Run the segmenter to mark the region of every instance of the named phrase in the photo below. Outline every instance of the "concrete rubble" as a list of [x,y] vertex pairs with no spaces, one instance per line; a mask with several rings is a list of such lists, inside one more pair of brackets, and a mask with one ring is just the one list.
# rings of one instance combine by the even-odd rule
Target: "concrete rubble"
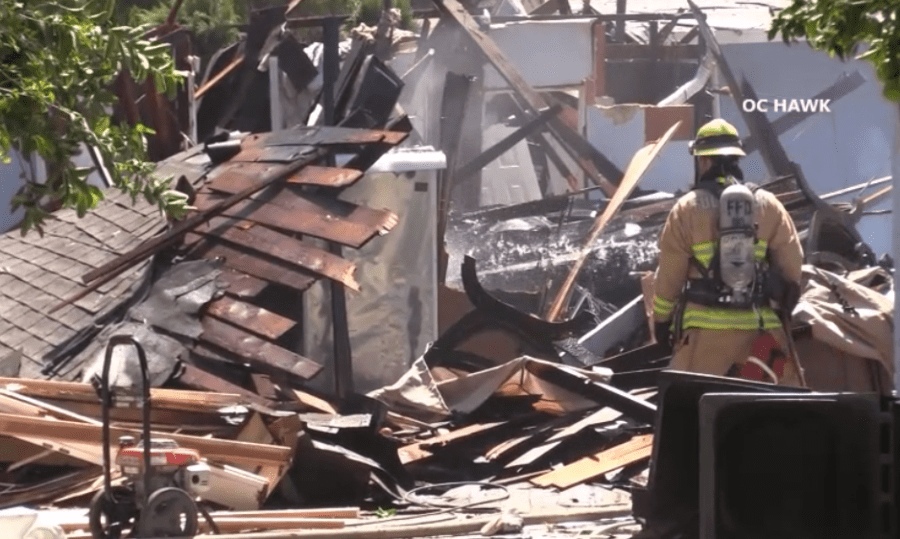
[[[160,112],[126,98],[140,87],[121,79],[122,117],[165,118],[150,142],[160,178],[171,178],[197,208],[182,221],[167,221],[147,205],[112,194],[84,220],[62,209],[42,237],[0,236],[0,527],[10,539],[172,537],[193,519],[197,538],[578,537],[642,538],[897,537],[900,496],[900,409],[896,401],[893,338],[893,262],[889,255],[889,153],[850,159],[844,146],[863,136],[876,148],[893,135],[865,64],[823,58],[764,39],[772,7],[638,1],[509,0],[413,2],[413,28],[401,28],[399,11],[386,11],[377,27],[359,26],[340,40],[340,16],[311,16],[300,2],[254,11],[241,41],[218,52],[201,73],[177,24],[157,31],[196,79]],[[747,179],[773,192],[791,213],[805,245],[804,290],[791,327],[809,388],[669,371],[670,356],[651,337],[653,277],[665,215],[694,180],[688,142],[707,117],[725,117],[745,133]],[[148,434],[197,453],[202,487],[186,486],[195,514],[174,518],[135,489],[143,476],[104,458],[105,429],[114,456]],[[748,113],[742,98],[810,98],[829,99],[836,120],[820,112]],[[785,68],[810,69],[810,81],[800,93]],[[107,488],[127,493],[143,506],[107,500]],[[171,521],[152,527],[151,508]],[[109,369],[110,396],[103,392],[103,369]],[[149,403],[135,394],[149,380]],[[814,150],[824,144],[836,149],[836,158]],[[761,55],[779,66],[761,71]],[[113,346],[126,336],[140,346]]]

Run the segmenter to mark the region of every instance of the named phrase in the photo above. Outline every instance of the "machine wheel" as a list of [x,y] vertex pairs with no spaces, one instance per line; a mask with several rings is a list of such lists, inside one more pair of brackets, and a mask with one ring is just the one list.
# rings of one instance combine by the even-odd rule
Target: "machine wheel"
[[173,487],[166,487],[152,493],[147,502],[147,506],[143,509],[138,525],[138,537],[178,537],[193,536],[197,534],[199,528],[198,521],[198,508],[195,502],[189,494],[183,490]]
[[125,531],[130,530],[133,526],[137,516],[134,493],[130,488],[122,486],[112,487],[111,496],[107,496],[105,489],[98,492],[92,499],[89,510],[89,525],[93,539],[120,539]]

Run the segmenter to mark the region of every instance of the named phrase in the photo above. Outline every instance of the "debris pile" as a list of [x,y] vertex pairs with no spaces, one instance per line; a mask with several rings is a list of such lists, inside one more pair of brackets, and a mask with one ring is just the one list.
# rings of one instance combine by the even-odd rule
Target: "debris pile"
[[[45,238],[0,237],[0,352],[0,528],[76,538],[177,537],[179,528],[226,538],[495,536],[675,538],[739,521],[716,513],[733,501],[748,475],[765,477],[797,471],[775,464],[718,484],[718,478],[754,460],[737,441],[742,428],[758,428],[769,445],[752,445],[774,460],[772,447],[807,448],[853,430],[853,440],[836,450],[849,464],[827,480],[865,494],[856,532],[896,502],[896,455],[899,408],[893,403],[892,262],[877,257],[856,228],[865,212],[890,191],[890,184],[849,204],[828,201],[890,182],[888,177],[819,195],[777,136],[809,116],[792,112],[771,123],[762,112],[737,112],[750,130],[743,147],[758,152],[766,170],[761,184],[785,205],[802,236],[805,254],[803,293],[791,328],[809,388],[667,371],[670,353],[650,335],[657,245],[666,217],[686,187],[669,180],[694,174],[686,149],[698,119],[719,107],[718,99],[756,98],[752,84],[734,74],[712,28],[698,6],[672,13],[611,13],[584,4],[584,16],[573,16],[568,1],[500,2],[490,10],[454,0],[433,0],[410,33],[394,10],[339,43],[340,16],[304,17],[301,3],[254,10],[241,41],[218,51],[202,78],[165,111],[161,100],[135,99],[131,80],[117,82],[126,118],[162,116],[151,145],[159,162],[156,175],[189,197],[193,209],[184,219],[167,222],[149,207],[112,196],[84,220],[59,211]],[[354,369],[379,359],[354,352],[345,289],[358,292],[363,281],[398,290],[404,320],[369,320],[369,333],[402,334],[416,354],[396,359],[406,373],[382,377],[371,391],[354,391]],[[140,487],[147,470],[115,455],[147,447],[166,455],[189,455],[195,485],[174,481],[199,503],[194,512],[151,500],[172,484]],[[403,211],[386,210],[378,188],[361,202],[345,195],[374,168],[431,196],[427,218],[400,226]],[[429,253],[427,269],[371,249],[391,231]],[[573,45],[571,62],[548,69],[547,51],[523,51],[522,43],[562,35]],[[180,66],[191,64],[186,36],[173,18],[153,35],[168,35]],[[857,72],[821,94],[836,101],[864,84]],[[813,505],[770,522],[821,521]],[[421,146],[441,152],[440,167],[414,162]],[[410,281],[409,274],[433,272],[433,296]],[[798,485],[839,466],[816,461]],[[327,348],[309,337],[323,326],[331,336]],[[793,419],[767,431],[774,409]],[[713,66],[722,72],[726,89],[710,87]],[[112,345],[137,341],[137,355]],[[798,487],[784,479],[785,500]],[[364,265],[349,250],[371,254]],[[161,527],[148,527],[157,510]]]

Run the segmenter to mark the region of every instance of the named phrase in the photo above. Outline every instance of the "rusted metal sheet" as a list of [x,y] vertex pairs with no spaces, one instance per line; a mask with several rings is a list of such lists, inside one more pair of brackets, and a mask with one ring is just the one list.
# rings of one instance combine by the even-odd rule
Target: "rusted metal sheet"
[[560,489],[565,489],[597,477],[603,474],[650,458],[652,450],[653,434],[637,436],[627,442],[596,454],[579,460],[573,463],[531,480],[533,484],[544,487],[554,486]]
[[296,325],[296,322],[260,307],[227,297],[223,297],[209,304],[205,314],[243,328],[251,332],[274,340]]
[[192,254],[207,258],[222,256],[225,260],[225,266],[260,279],[281,284],[302,291],[306,290],[309,286],[317,280],[314,276],[305,273],[296,268],[267,261],[259,256],[230,247],[214,241],[214,238],[207,238],[191,233],[188,237],[189,241],[196,242],[202,239],[191,250]]
[[[353,290],[359,290],[359,285],[354,277],[355,265],[345,259],[263,226],[258,225],[245,230],[234,225],[216,236],[246,248],[256,250],[342,283]],[[228,218],[215,219],[210,223],[214,227],[230,224]],[[230,223],[239,223],[231,219]]]
[[204,332],[201,336],[201,340],[239,355],[259,370],[280,375],[288,375],[308,379],[314,377],[323,367],[309,359],[294,353],[264,340],[236,327],[207,316],[202,321]]
[[258,295],[269,284],[265,281],[243,273],[226,268],[218,278],[228,286],[226,292],[231,295],[241,298],[252,298]]
[[[278,190],[272,198],[269,192],[259,199],[245,200],[223,212],[225,216],[247,220],[289,231],[333,241],[358,249],[376,235],[384,234],[396,225],[397,216],[391,212],[363,207],[329,198],[310,195],[300,196],[284,190]],[[219,197],[199,192],[195,204],[200,208],[209,207],[218,203]]]

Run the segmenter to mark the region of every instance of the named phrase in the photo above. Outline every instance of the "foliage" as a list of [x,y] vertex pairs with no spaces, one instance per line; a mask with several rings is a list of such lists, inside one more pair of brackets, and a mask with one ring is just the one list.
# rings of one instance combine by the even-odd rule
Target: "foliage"
[[[199,45],[201,56],[210,55],[220,48],[239,39],[239,26],[245,24],[248,11],[247,0],[184,0],[177,13],[176,19],[178,23],[189,30],[193,35],[195,44]],[[137,26],[145,24],[158,25],[166,21],[173,4],[172,0],[157,0],[153,2],[142,2],[146,7],[136,5],[120,7],[118,18],[123,24]],[[125,0],[125,5],[135,0]]]
[[865,42],[869,48],[857,58],[863,58],[874,64],[878,78],[884,85],[883,95],[889,100],[900,101],[900,0],[817,0],[813,1],[795,0],[791,5],[778,13],[769,32],[769,40],[781,33],[785,43],[803,37],[814,48],[842,58],[853,55],[858,45]]
[[389,518],[394,516],[397,514],[397,510],[394,508],[390,508],[378,507],[375,512],[375,516],[378,518]]
[[147,179],[154,166],[145,160],[145,136],[153,132],[145,126],[114,125],[109,114],[117,99],[109,88],[124,66],[139,81],[151,76],[159,90],[173,96],[180,76],[175,70],[168,45],[152,43],[142,38],[147,29],[112,25],[115,0],[47,0],[26,2],[15,0],[0,0],[0,159],[7,164],[14,149],[24,155],[37,154],[47,162],[49,174],[46,182],[40,184],[23,169],[26,185],[12,201],[14,209],[21,207],[26,211],[21,227],[23,234],[33,227],[39,230],[47,214],[41,202],[57,201],[64,207],[75,208],[81,217],[103,198],[103,191],[85,182],[92,169],[77,168],[70,159],[79,152],[81,143],[97,148],[115,186],[135,197],[142,195],[170,214],[183,214],[186,209],[186,200],[170,191],[168,182]]

